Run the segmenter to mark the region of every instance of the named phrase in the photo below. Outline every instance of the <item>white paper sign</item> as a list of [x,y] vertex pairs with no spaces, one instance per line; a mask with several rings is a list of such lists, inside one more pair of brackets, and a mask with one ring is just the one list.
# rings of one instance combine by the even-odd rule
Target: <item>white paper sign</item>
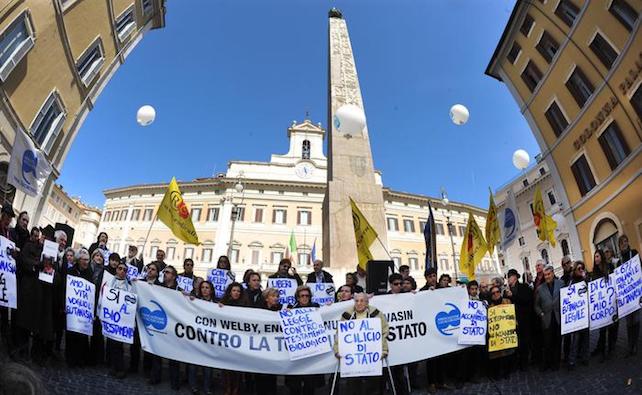
[[617,301],[615,289],[615,277],[613,273],[607,278],[599,278],[589,283],[589,301],[590,329],[592,330],[601,328],[609,325],[617,320]]
[[39,274],[38,279],[41,281],[52,284],[53,282],[54,275],[54,271],[52,271],[49,273],[42,271],[43,272],[39,272]]
[[487,324],[488,322],[487,315],[487,309],[483,302],[478,300],[467,300],[461,308],[461,314],[458,339],[458,344],[467,345],[486,345]]
[[0,236],[0,306],[16,309],[17,307],[17,294],[16,271],[16,262],[9,252],[15,249],[15,244],[7,238]]
[[639,255],[637,255],[630,260],[615,269],[615,283],[617,299],[618,317],[621,319],[631,313],[640,309],[642,297],[642,275]]
[[135,325],[137,298],[136,294],[121,290],[108,287],[104,289],[99,316],[102,323],[102,334],[106,337],[124,343],[133,344]]
[[309,283],[305,285],[307,285],[311,288],[312,292],[312,302],[317,303],[320,305],[324,305],[329,304],[334,302],[335,296],[335,288],[333,283]]
[[327,335],[323,320],[319,312],[314,308],[298,308],[289,310],[281,310],[279,313],[281,320],[287,350],[292,361],[310,357],[331,351],[329,339]]
[[75,332],[90,336],[92,336],[94,311],[95,291],[95,284],[78,277],[68,275],[66,278],[66,330]]
[[133,265],[127,264],[127,280],[128,278],[131,282],[134,278],[135,279],[139,278],[139,271],[137,267]]
[[193,289],[193,278],[178,275],[176,280],[178,285],[184,292],[191,293]]
[[209,270],[208,269],[207,278],[214,286],[215,298],[220,300],[223,296],[227,287],[233,282],[233,278],[229,275],[229,271],[224,269],[218,269],[214,268]]
[[561,288],[560,293],[561,335],[569,333],[588,328],[589,324],[588,299],[588,290],[586,282],[582,281],[571,285],[567,287]]
[[107,249],[101,249],[99,248],[103,257],[104,262],[104,266],[108,266],[109,264],[109,257],[111,254],[111,252]]
[[382,375],[382,343],[381,320],[378,318],[369,318],[365,319],[349,320],[338,322],[338,331],[337,336],[339,353],[341,357],[340,362],[340,369],[341,377],[353,377],[376,376]]
[[293,305],[296,301],[294,296],[298,285],[296,279],[280,278],[268,278],[267,287],[270,288],[276,288],[279,292],[279,301],[283,306],[287,306],[288,304]]
[[59,245],[58,244],[54,242],[49,240],[45,240],[43,245],[43,249],[41,255],[41,259],[45,258],[46,257],[53,258],[51,259],[56,260],[58,255],[58,249]]

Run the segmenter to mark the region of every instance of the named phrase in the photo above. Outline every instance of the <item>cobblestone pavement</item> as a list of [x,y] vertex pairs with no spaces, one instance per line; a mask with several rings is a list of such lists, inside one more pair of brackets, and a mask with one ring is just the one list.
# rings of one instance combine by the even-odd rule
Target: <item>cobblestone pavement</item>
[[[591,358],[589,366],[579,366],[570,373],[564,366],[559,371],[542,373],[535,367],[526,372],[514,371],[509,378],[493,382],[485,378],[476,384],[467,383],[462,389],[442,390],[438,393],[453,394],[535,394],[543,393],[556,395],[565,394],[642,394],[642,354],[629,358],[625,358],[626,325],[621,325],[616,352],[612,359],[600,364],[597,357]],[[142,374],[130,375],[121,381],[109,376],[106,368],[67,369],[63,362],[55,362],[44,368],[32,364],[28,365],[40,376],[50,394],[70,395],[75,394],[177,394],[190,394],[187,383],[183,383],[180,391],[171,391],[165,371],[163,383],[155,386],[148,385]],[[412,394],[426,394],[423,379],[424,368],[422,363],[418,370],[423,375],[414,378],[422,389],[414,389]],[[219,378],[216,374],[213,381],[215,388],[214,394],[223,394]],[[328,385],[317,390],[316,395],[329,394],[330,390]],[[279,394],[289,394],[280,377]],[[597,331],[591,333],[591,350],[597,341]],[[330,384],[332,376],[326,375],[326,381]]]

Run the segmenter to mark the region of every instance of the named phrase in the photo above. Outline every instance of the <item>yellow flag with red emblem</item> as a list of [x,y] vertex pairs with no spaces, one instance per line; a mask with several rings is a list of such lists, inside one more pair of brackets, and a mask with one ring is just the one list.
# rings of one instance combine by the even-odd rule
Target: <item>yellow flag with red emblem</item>
[[177,183],[175,177],[173,177],[164,196],[159,208],[157,216],[172,232],[178,238],[186,243],[200,245],[190,214],[189,210],[183,199]]
[[487,251],[487,246],[482,232],[471,213],[469,214],[468,222],[463,236],[463,240],[460,253],[460,265],[459,265],[461,272],[467,276],[469,280],[475,279],[475,270],[477,265],[483,258]]
[[554,232],[557,227],[557,223],[552,218],[546,214],[541,192],[540,186],[536,185],[535,194],[533,204],[533,216],[538,238],[543,241],[549,241],[552,247],[556,247],[556,242]]

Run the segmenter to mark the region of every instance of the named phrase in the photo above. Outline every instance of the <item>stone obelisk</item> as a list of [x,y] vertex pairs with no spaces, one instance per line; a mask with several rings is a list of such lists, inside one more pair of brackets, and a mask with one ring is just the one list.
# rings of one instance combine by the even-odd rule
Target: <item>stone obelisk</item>
[[[328,102],[328,157],[327,188],[323,208],[323,257],[326,265],[339,270],[354,271],[358,261],[349,197],[353,199],[371,225],[377,232],[381,241],[387,243],[382,187],[376,183],[372,154],[367,125],[361,134],[344,135],[335,126],[335,112],[344,104],[351,104],[364,109],[354,58],[346,23],[340,11],[333,8],[329,13],[329,79]],[[388,259],[384,247],[376,240],[369,249],[375,259]]]

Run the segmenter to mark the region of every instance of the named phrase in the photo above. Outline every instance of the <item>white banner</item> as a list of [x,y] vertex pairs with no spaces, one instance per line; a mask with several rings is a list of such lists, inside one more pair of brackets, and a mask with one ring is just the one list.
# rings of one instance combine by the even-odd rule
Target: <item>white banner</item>
[[615,286],[615,277],[612,273],[608,278],[599,278],[589,283],[589,315],[590,321],[589,325],[591,330],[598,329],[609,325],[617,320],[617,308]]
[[31,196],[36,196],[41,194],[45,182],[53,169],[42,152],[36,148],[32,140],[20,130],[16,130],[15,138],[10,160],[7,178],[7,182]]
[[487,323],[487,309],[483,302],[478,300],[466,300],[461,308],[461,319],[459,328],[458,341],[459,344],[468,345],[486,345]]
[[191,293],[193,289],[193,279],[189,277],[179,275],[176,280],[178,285],[184,292]]
[[279,292],[279,303],[283,305],[284,307],[288,305],[293,305],[296,301],[294,296],[298,285],[297,281],[295,279],[279,278],[268,278],[267,285],[268,288],[276,288]]
[[311,288],[312,292],[312,302],[317,303],[320,305],[325,305],[334,302],[335,296],[335,288],[333,283],[309,283],[305,285],[307,285]]
[[323,320],[316,308],[298,308],[296,309],[287,309],[279,311],[283,333],[285,337],[285,341],[289,356],[291,361],[307,358],[325,353],[331,351],[329,338],[327,335]]
[[640,309],[642,298],[642,274],[640,264],[640,258],[638,254],[636,256],[615,269],[615,283],[617,299],[618,317],[621,319],[631,313]]
[[381,320],[378,318],[368,318],[364,319],[341,321],[338,324],[338,350],[341,357],[340,362],[340,369],[341,377],[382,376],[382,343]]
[[134,336],[137,299],[136,294],[114,288],[106,287],[103,292],[99,317],[102,323],[102,334],[106,337],[124,343],[133,344]]
[[214,288],[215,298],[220,300],[224,295],[226,288],[235,280],[229,275],[229,271],[224,269],[217,269],[216,268],[208,270],[207,279],[213,284]]
[[502,246],[505,248],[514,241],[518,234],[520,234],[520,225],[516,203],[514,195],[510,190],[507,195],[504,207],[499,213],[498,218],[502,236]]
[[580,330],[586,329],[589,325],[588,302],[588,291],[586,282],[582,281],[571,285],[567,287],[561,288],[560,293],[561,332],[562,335]]
[[[180,292],[138,281],[135,286],[138,297],[138,310],[137,319],[142,347],[146,351],[174,360],[197,365],[233,370],[271,374],[285,374],[292,375],[334,373],[337,361],[332,352],[307,358],[304,363],[290,360],[286,346],[278,312],[259,309],[228,306],[220,307],[216,304],[185,297]],[[369,303],[384,314],[389,324],[389,361],[391,365],[405,364],[456,351],[466,347],[456,344],[460,315],[459,306],[469,298],[464,287],[455,287],[439,290],[405,294],[374,296]],[[319,311],[328,332],[329,342],[333,343],[338,321],[345,310],[354,305],[349,301],[321,307]]]
[[11,251],[15,250],[15,244],[7,238],[0,236],[0,306],[16,309],[17,307],[17,293],[16,270],[16,263],[14,259],[11,255]]
[[66,280],[66,330],[75,332],[90,336],[92,335],[94,312],[95,290],[95,284],[78,277],[67,275]]

